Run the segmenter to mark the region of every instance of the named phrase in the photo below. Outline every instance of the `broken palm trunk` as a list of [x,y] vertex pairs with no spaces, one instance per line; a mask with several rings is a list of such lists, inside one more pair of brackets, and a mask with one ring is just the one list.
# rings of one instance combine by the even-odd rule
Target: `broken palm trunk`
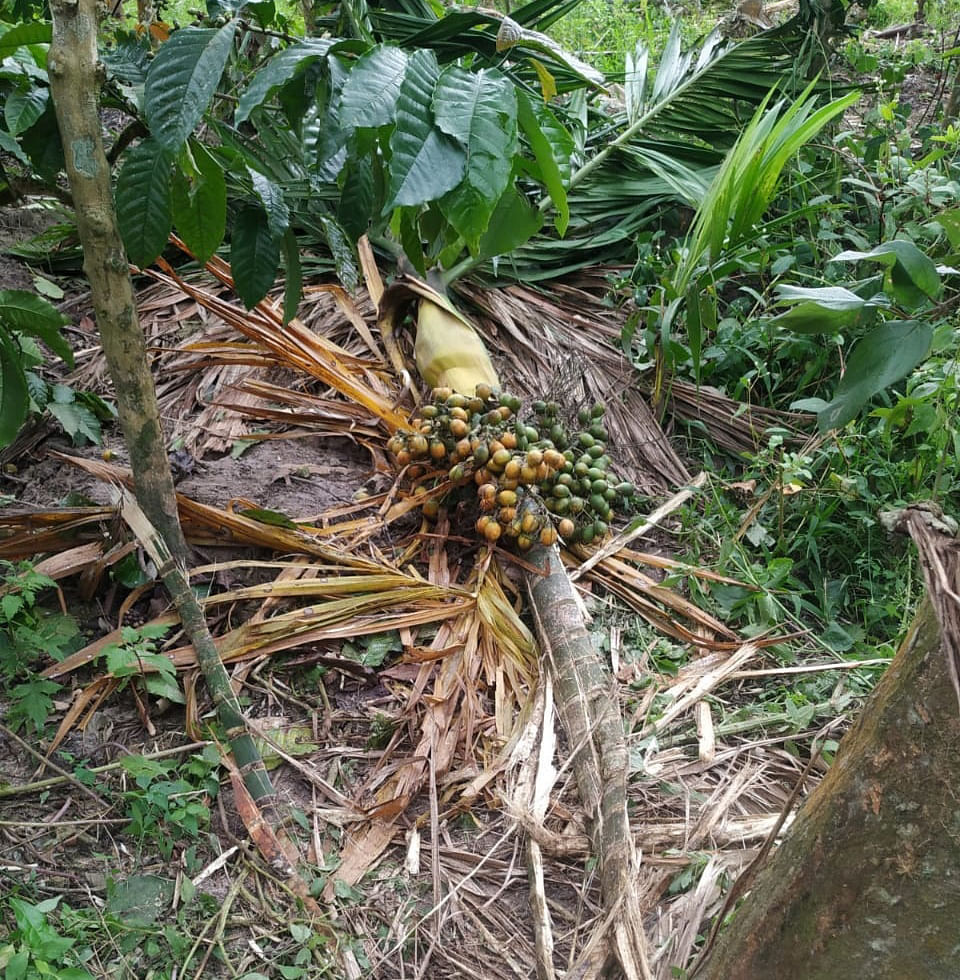
[[955,975],[960,866],[956,788],[960,782],[960,715],[957,686],[957,659],[960,654],[960,547],[955,526],[927,508],[912,507],[896,513],[893,525],[910,533],[920,553],[928,593],[900,650],[840,745],[836,761],[804,805],[781,846],[758,875],[747,898],[692,975],[699,980],[834,980],[839,977],[870,977],[876,980],[934,980]]
[[628,754],[615,679],[602,662],[583,621],[577,596],[566,572],[557,547],[536,549],[530,557],[540,573],[527,575],[527,584],[544,662],[553,675],[558,711],[568,737],[579,792],[590,823],[593,849],[599,863],[607,942],[592,949],[590,943],[570,975],[586,977],[602,975],[615,960],[628,980],[652,977],[647,956],[640,904],[636,886],[638,866],[627,811]]

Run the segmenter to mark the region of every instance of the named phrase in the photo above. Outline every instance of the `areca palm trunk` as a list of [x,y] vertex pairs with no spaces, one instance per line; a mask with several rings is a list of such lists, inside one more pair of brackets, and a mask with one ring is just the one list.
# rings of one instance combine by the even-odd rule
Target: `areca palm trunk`
[[835,980],[842,977],[869,977],[873,980],[937,980],[956,975],[957,923],[960,918],[960,822],[956,803],[960,778],[960,715],[957,664],[960,646],[960,540],[929,530],[929,516],[910,508],[906,519],[921,554],[928,592],[899,651],[841,744],[833,766],[802,808],[785,839],[756,880],[749,895],[693,975],[698,980]]

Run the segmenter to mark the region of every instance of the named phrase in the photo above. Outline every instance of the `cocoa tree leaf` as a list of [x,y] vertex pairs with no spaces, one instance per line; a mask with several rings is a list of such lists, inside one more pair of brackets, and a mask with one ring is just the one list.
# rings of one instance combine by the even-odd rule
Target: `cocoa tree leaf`
[[232,21],[220,29],[187,27],[176,31],[160,49],[148,72],[144,90],[144,110],[152,136],[161,145],[174,152],[178,151],[200,121],[208,107],[222,75],[232,48],[236,24]]
[[254,191],[263,206],[271,233],[278,239],[282,237],[289,226],[289,208],[285,201],[282,189],[274,182],[258,171],[248,167],[248,171],[251,177]]
[[49,89],[44,86],[33,86],[24,91],[16,90],[12,92],[7,96],[4,108],[4,118],[10,133],[16,135],[30,128],[40,117],[43,113],[49,100]]
[[177,170],[174,174],[171,192],[171,210],[173,220],[181,237],[201,265],[209,260],[222,242],[226,226],[226,213],[227,193],[225,177],[221,166],[201,144],[197,143],[190,148],[195,171],[191,176]]
[[70,366],[74,363],[72,350],[60,332],[60,327],[69,321],[51,304],[33,293],[22,290],[0,290],[0,322],[8,329],[33,336],[41,340]]
[[52,40],[52,25],[48,22],[36,22],[34,23],[23,23],[15,26],[6,31],[0,38],[0,61],[13,54],[22,46],[38,44],[49,44]]
[[231,268],[236,290],[247,309],[251,309],[265,296],[275,280],[279,261],[279,249],[277,241],[270,231],[267,216],[264,210],[256,205],[248,205],[241,210],[234,223],[231,247]]
[[237,125],[247,120],[253,110],[268,100],[281,88],[297,76],[306,71],[309,66],[324,57],[334,42],[328,39],[310,38],[283,50],[272,56],[265,66],[255,74],[240,97],[234,118]]
[[481,70],[472,73],[452,65],[440,74],[433,97],[433,108],[437,127],[466,148],[466,168],[461,182],[440,201],[443,215],[474,252],[480,238],[486,230],[495,207],[511,179],[517,147],[517,106],[514,85],[497,72]]
[[289,323],[296,315],[302,295],[302,271],[298,243],[294,232],[288,228],[282,239],[285,273],[285,285],[283,305],[283,325]]
[[172,227],[171,186],[172,155],[168,149],[149,137],[130,151],[126,156],[116,184],[116,206],[119,228],[130,262],[142,268],[148,266],[162,251],[166,244]]
[[390,164],[388,200],[384,210],[388,211],[397,206],[415,206],[437,199],[455,187],[463,177],[466,161],[465,149],[435,126],[432,108],[432,97],[440,73],[435,54],[431,50],[419,49],[409,59],[396,106],[396,127],[390,138],[391,159]]
[[26,417],[29,403],[29,395],[25,375],[22,364],[20,348],[15,339],[8,334],[4,329],[0,328],[0,446],[9,445],[15,438]]
[[399,48],[387,45],[382,45],[371,50],[357,61],[343,87],[340,103],[341,124],[344,129],[355,128],[378,128],[394,122],[398,98],[406,73],[408,58],[405,52]]

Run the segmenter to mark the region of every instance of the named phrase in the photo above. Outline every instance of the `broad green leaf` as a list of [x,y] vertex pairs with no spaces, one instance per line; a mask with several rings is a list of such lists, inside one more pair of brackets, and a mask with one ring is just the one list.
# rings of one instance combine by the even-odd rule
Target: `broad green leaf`
[[333,257],[338,277],[345,288],[349,291],[353,291],[359,283],[359,276],[356,264],[354,250],[348,238],[341,227],[332,218],[321,216],[320,221],[329,248]]
[[794,303],[791,309],[772,319],[772,323],[798,333],[810,334],[819,333],[835,333],[858,322],[865,307],[869,305],[867,301],[842,287],[807,288],[782,285],[778,287],[779,303]]
[[312,64],[325,56],[334,41],[327,39],[310,38],[283,50],[273,55],[264,67],[255,74],[240,98],[234,118],[237,125],[247,120],[251,112],[273,96],[279,89],[308,68]]
[[54,180],[65,167],[63,148],[52,102],[48,102],[45,110],[38,120],[28,129],[20,134],[20,145],[27,155],[37,175],[46,180]]
[[406,73],[408,58],[404,51],[396,47],[384,45],[373,49],[358,60],[351,71],[343,87],[340,106],[341,124],[344,128],[378,128],[394,122],[397,102]]
[[457,185],[463,176],[466,162],[466,154],[463,148],[434,126],[431,106],[433,94],[439,75],[439,69],[435,55],[431,50],[419,49],[410,57],[396,105],[396,127],[390,139],[391,154],[387,211],[397,206],[414,206],[437,199]]
[[517,110],[514,85],[497,72],[485,71],[469,72],[455,66],[444,69],[440,76],[433,96],[433,109],[438,128],[462,144],[467,150],[466,168],[462,181],[440,201],[441,208],[450,223],[474,251],[488,224],[497,202],[510,181],[517,147]]
[[857,309],[847,309],[827,308],[811,302],[801,303],[771,320],[774,325],[802,334],[837,333],[859,321],[864,304],[861,300],[861,307]]
[[911,242],[904,240],[895,240],[882,243],[869,252],[845,251],[834,257],[833,261],[852,262],[871,260],[879,262],[890,269],[892,292],[900,302],[912,306],[918,305],[926,299],[935,299],[940,292],[941,284],[935,263]]
[[15,90],[7,96],[4,108],[4,117],[9,131],[12,135],[16,135],[29,129],[40,117],[43,113],[49,100],[49,88],[42,86],[35,86],[23,91]]
[[248,171],[251,177],[254,191],[261,202],[265,211],[271,233],[278,239],[282,238],[289,225],[289,209],[284,199],[283,192],[279,186],[260,172],[248,167]]
[[171,190],[171,204],[172,218],[181,237],[200,264],[205,263],[212,257],[223,240],[226,224],[226,210],[227,194],[225,176],[219,163],[201,143],[195,142],[190,149],[195,172],[188,176],[179,170],[175,170]]
[[514,187],[508,187],[498,202],[490,221],[486,232],[480,241],[478,251],[479,255],[486,258],[491,258],[509,253],[531,239],[541,228],[543,219],[541,213],[530,205],[522,195],[518,193]]
[[302,271],[298,243],[294,232],[288,228],[283,237],[282,244],[285,272],[285,284],[283,306],[283,325],[289,323],[296,315],[302,295]]
[[955,249],[960,249],[960,207],[941,212],[932,218],[931,220],[942,227],[951,245]]
[[270,231],[267,216],[261,206],[247,205],[238,215],[234,223],[231,247],[231,265],[236,291],[247,308],[251,309],[263,298],[274,283],[279,263],[279,248],[276,240]]
[[4,330],[0,329],[0,447],[10,444],[16,436],[26,417],[29,403],[29,394],[18,345]]
[[29,159],[14,137],[9,133],[0,128],[0,150],[8,153],[16,157],[22,164],[29,164]]
[[375,192],[373,163],[368,154],[348,161],[342,187],[337,213],[338,220],[349,236],[355,241],[367,231],[373,213]]
[[539,167],[540,177],[556,210],[554,223],[559,235],[564,236],[569,222],[570,213],[567,198],[566,186],[570,173],[570,160],[574,147],[573,139],[547,107],[533,101],[524,91],[517,89],[518,121]]
[[[426,235],[421,229],[418,219],[419,208],[396,208],[392,217],[390,226],[393,235],[399,242],[407,259],[422,278],[426,278],[426,259],[423,248],[423,240]],[[457,251],[458,257],[463,248],[463,244],[460,240]]]
[[49,44],[52,40],[52,26],[49,22],[24,23],[13,27],[0,36],[0,61],[15,53],[22,46],[38,44]]
[[818,424],[821,431],[839,427],[850,421],[873,396],[907,375],[928,353],[932,336],[932,326],[916,321],[890,321],[879,326],[858,341],[849,358],[845,374],[838,385],[833,400],[818,414]]
[[142,90],[152,58],[148,50],[132,38],[119,39],[114,46],[108,50],[100,49],[100,57],[106,67],[108,76],[125,84]]
[[516,151],[517,131],[515,86],[505,76],[494,70],[467,71],[456,66],[449,66],[441,72],[433,94],[433,111],[438,128],[466,146],[471,153],[476,148],[483,152],[511,155]]
[[232,48],[236,24],[232,21],[220,29],[187,27],[176,31],[160,49],[148,72],[144,93],[144,107],[148,125],[154,139],[169,150],[177,152],[200,121],[208,107],[222,75]]
[[172,226],[171,199],[171,176],[172,154],[166,147],[151,139],[146,139],[127,154],[116,184],[116,205],[119,228],[129,260],[135,265],[144,268],[154,261],[166,245]]
[[66,434],[70,436],[76,446],[83,446],[86,440],[95,445],[100,445],[102,440],[102,432],[99,420],[89,409],[75,401],[65,403],[54,401],[48,402],[46,408],[59,422]]
[[867,302],[855,293],[843,287],[799,287],[783,284],[777,286],[778,302],[782,304],[789,303],[812,302],[826,309],[835,310],[860,310]]
[[69,366],[73,367],[73,354],[69,345],[60,333],[60,328],[69,321],[48,302],[35,294],[21,290],[0,290],[0,322],[10,329],[35,337],[41,340],[66,362]]

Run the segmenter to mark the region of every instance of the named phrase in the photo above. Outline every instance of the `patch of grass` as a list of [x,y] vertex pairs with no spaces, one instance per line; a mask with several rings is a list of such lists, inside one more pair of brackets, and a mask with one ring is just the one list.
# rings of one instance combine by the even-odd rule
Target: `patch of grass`
[[[552,26],[549,33],[559,44],[615,80],[623,76],[626,54],[634,50],[638,40],[642,40],[657,57],[665,45],[675,18],[668,16],[662,6],[644,0],[634,3],[622,0],[583,0],[572,11]],[[690,42],[712,29],[716,18],[703,11],[691,12],[680,20],[684,42]]]

